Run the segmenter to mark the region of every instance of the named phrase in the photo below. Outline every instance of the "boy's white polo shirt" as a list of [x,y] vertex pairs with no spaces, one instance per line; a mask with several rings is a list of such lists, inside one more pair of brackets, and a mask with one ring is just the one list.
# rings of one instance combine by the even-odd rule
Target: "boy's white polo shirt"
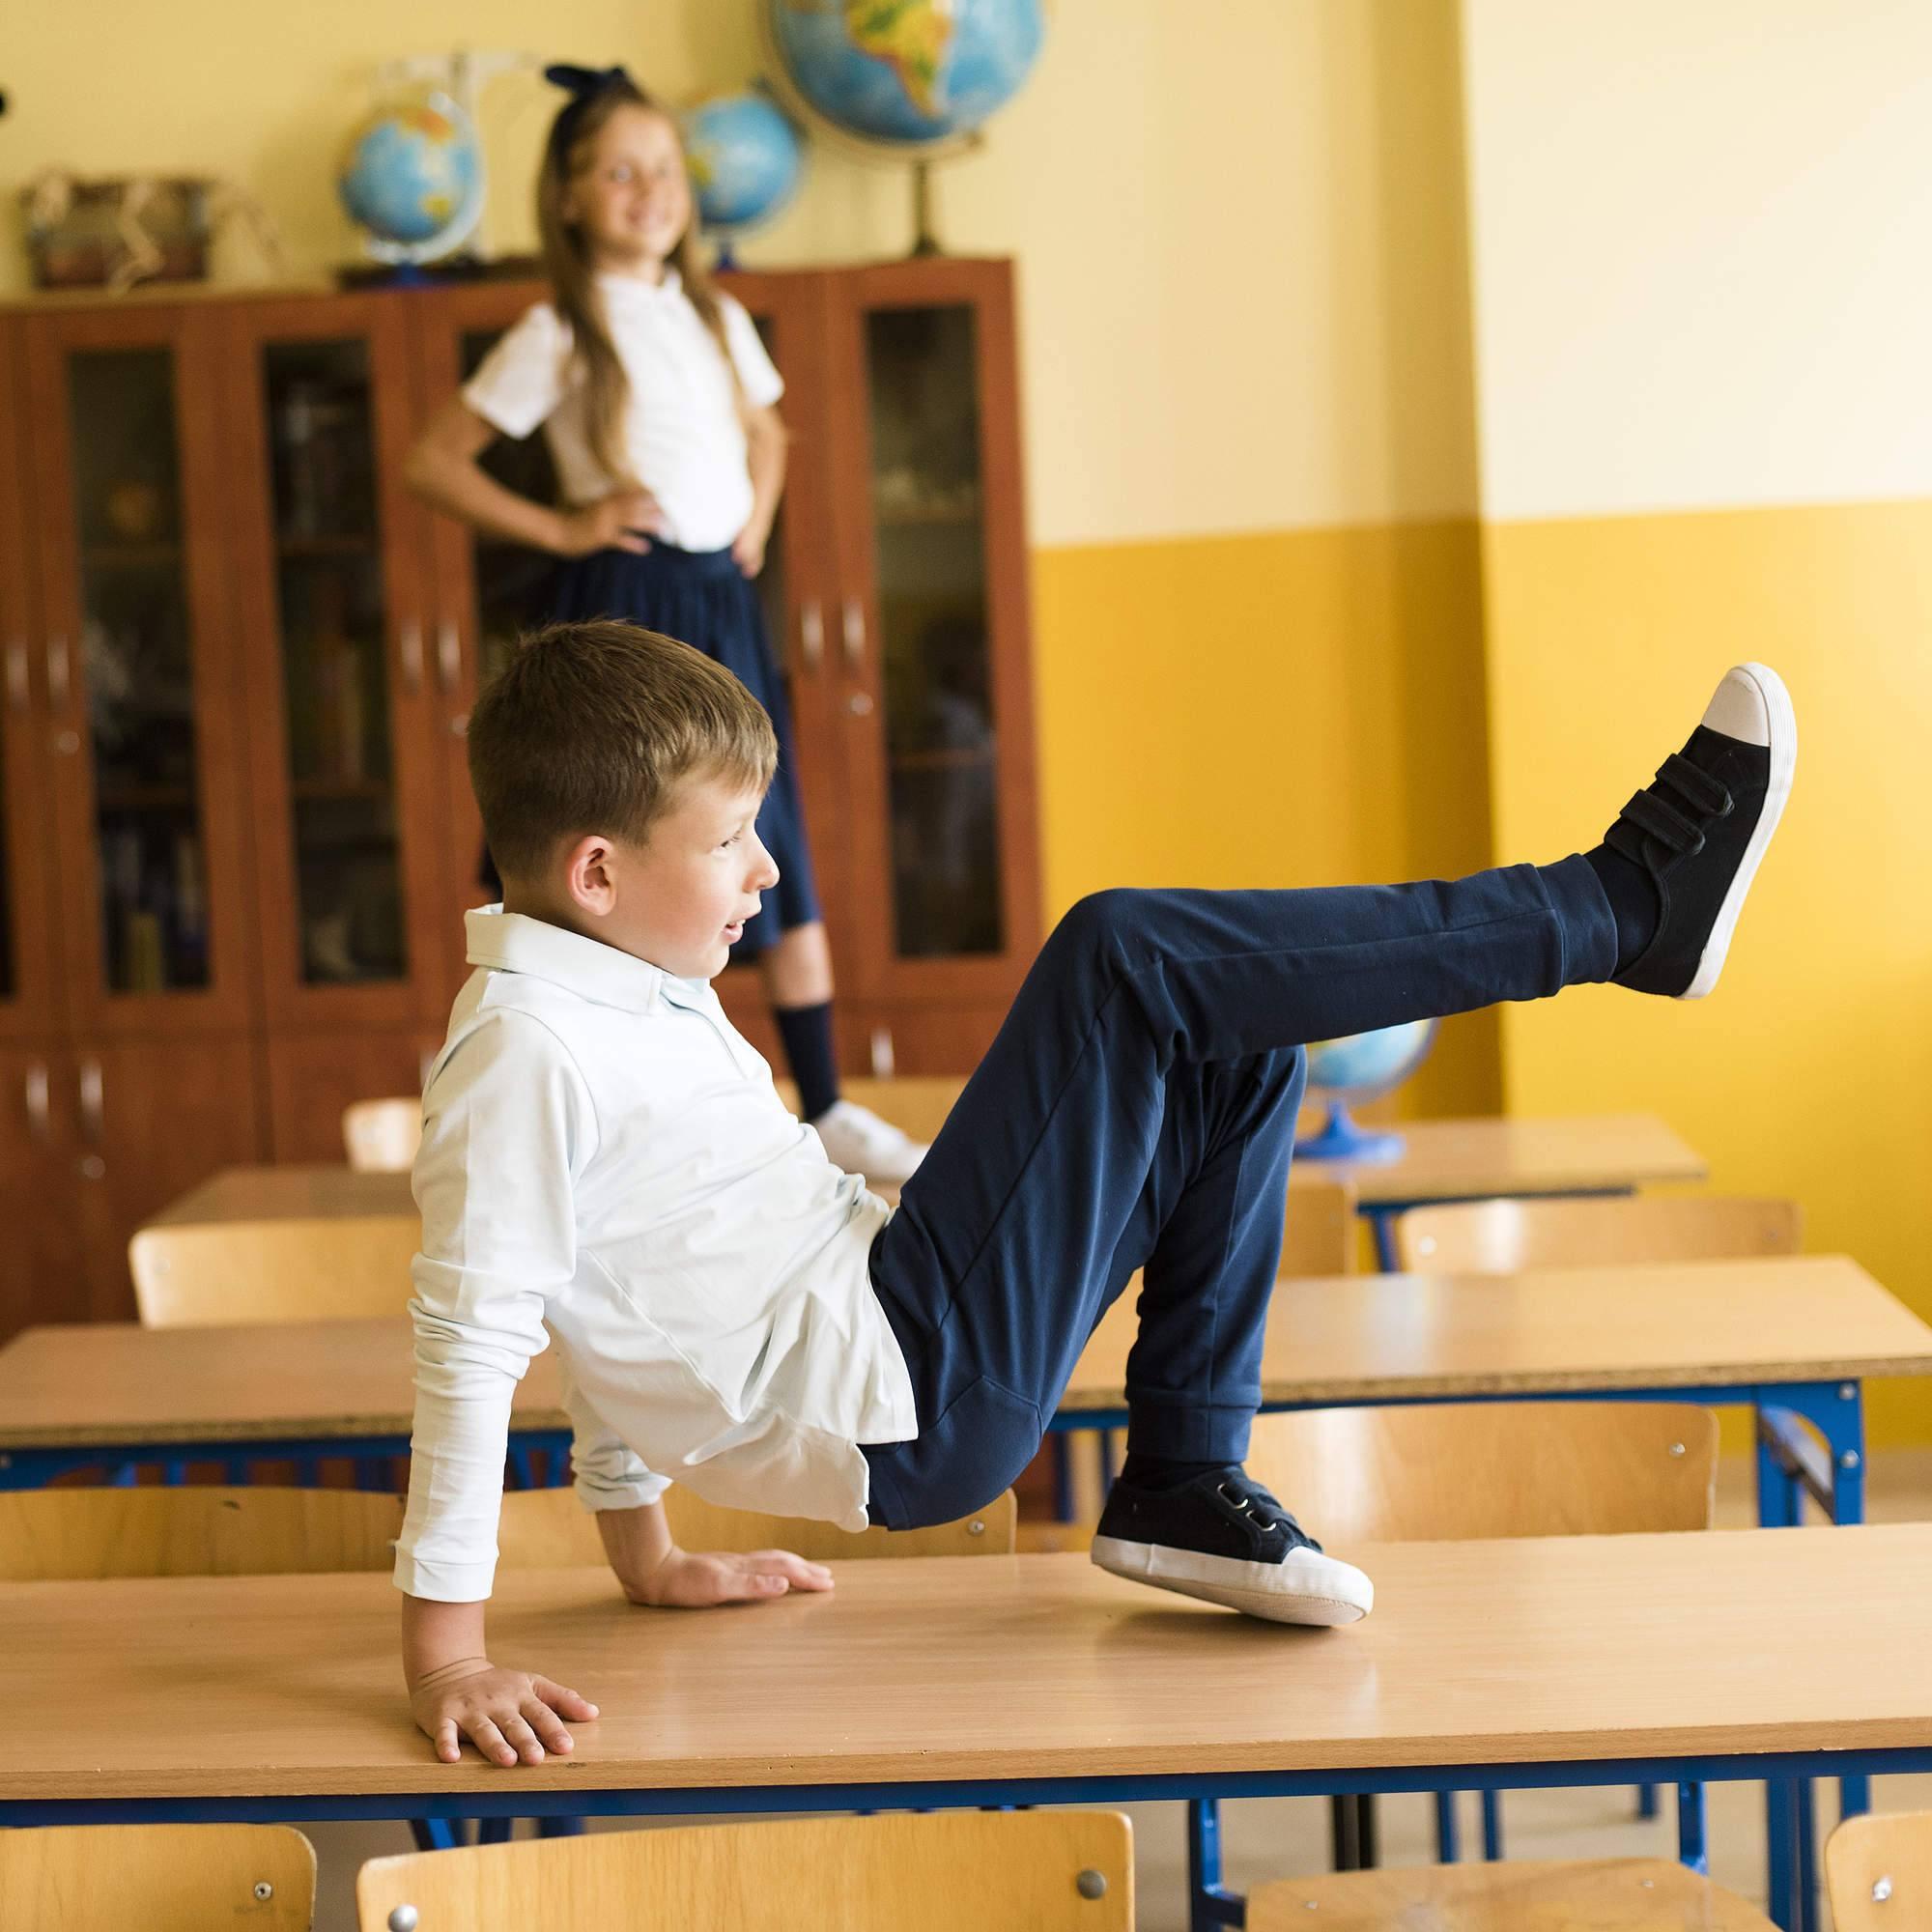
[[[690,551],[706,552],[728,548],[750,519],[753,501],[739,392],[753,409],[775,404],[784,387],[747,311],[733,298],[720,294],[721,320],[738,381],[687,294],[675,270],[668,268],[660,285],[630,276],[599,275],[595,284],[629,387],[620,442],[634,478],[656,497],[664,512],[668,541]],[[547,301],[533,306],[501,337],[461,391],[467,407],[507,436],[522,439],[543,424],[565,504],[585,505],[625,486],[627,479],[611,476],[595,455],[582,379],[570,324]]]
[[779,1101],[767,1065],[730,1026],[712,989],[565,929],[494,907],[467,914],[471,973],[424,1092],[424,1136],[412,1178],[424,1240],[413,1265],[416,1391],[410,1498],[394,1574],[399,1587],[424,1599],[475,1602],[491,1593],[512,1390],[534,1355],[554,1338],[576,1435],[576,1487],[592,1509],[649,1503],[674,1479],[722,1505],[866,1525],[869,1469],[857,1444],[910,1439],[918,1431],[910,1376],[868,1281],[868,1250],[892,1210],[826,1158],[816,1136]]

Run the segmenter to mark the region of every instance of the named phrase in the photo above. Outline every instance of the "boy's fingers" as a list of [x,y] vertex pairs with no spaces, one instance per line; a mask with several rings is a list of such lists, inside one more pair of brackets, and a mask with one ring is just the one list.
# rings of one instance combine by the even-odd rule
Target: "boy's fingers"
[[522,1714],[526,1721],[546,1749],[555,1754],[567,1754],[574,1746],[569,1732],[538,1695],[534,1694],[524,1706]]
[[762,1573],[782,1575],[796,1586],[811,1589],[825,1589],[833,1586],[833,1574],[827,1566],[805,1559],[792,1552],[777,1549],[757,1552],[748,1560]]
[[537,1675],[530,1680],[536,1696],[565,1719],[577,1721],[594,1721],[599,1716],[598,1707],[571,1689]]
[[439,1759],[447,1762],[457,1762],[461,1755],[459,1728],[453,1719],[445,1719],[437,1725],[433,1741]]
[[526,1762],[540,1762],[546,1753],[534,1731],[520,1714],[502,1719],[500,1725],[501,1731],[513,1750]]
[[490,1760],[503,1766],[513,1766],[517,1760],[516,1753],[494,1721],[485,1716],[472,1719],[469,1726],[469,1734],[484,1756]]

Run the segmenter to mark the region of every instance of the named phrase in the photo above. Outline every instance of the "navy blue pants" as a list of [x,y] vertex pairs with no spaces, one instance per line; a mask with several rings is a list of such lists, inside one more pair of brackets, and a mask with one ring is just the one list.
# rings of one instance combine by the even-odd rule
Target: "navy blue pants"
[[871,1283],[909,1364],[920,1431],[909,1442],[868,1446],[872,1520],[896,1528],[946,1520],[985,1505],[1026,1467],[1093,1329],[1136,1268],[1145,1268],[1137,1341],[1126,1365],[1130,1449],[1182,1461],[1240,1461],[1259,1401],[1263,1331],[1280,1257],[1290,1159],[1309,1041],[1554,993],[1567,984],[1610,978],[1617,958],[1614,919],[1589,864],[1577,856],[1546,868],[1516,867],[1451,882],[1302,891],[1113,891],[1080,901],[1048,938],[1001,1030],[871,1250]]

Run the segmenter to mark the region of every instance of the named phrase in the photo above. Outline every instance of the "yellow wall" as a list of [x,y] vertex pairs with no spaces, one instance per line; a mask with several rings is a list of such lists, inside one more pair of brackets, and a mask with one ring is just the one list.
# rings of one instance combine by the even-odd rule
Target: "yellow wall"
[[[1924,1314],[1932,1308],[1932,919],[1925,747],[1931,727],[1932,372],[1924,352],[1932,297],[1932,13],[1870,0],[1825,9],[1798,0],[1641,0],[1552,10],[1539,0],[1464,0],[1493,813],[1498,850],[1534,856],[1585,841],[1680,737],[1727,663],[1758,657],[1782,671],[1795,696],[1802,742],[1793,799],[1713,1000],[1685,1007],[1594,989],[1502,1015],[1507,1101],[1528,1112],[1639,1105],[1660,1111],[1710,1157],[1717,1185],[1795,1194],[1807,1209],[1811,1246],[1850,1252]],[[1874,1391],[1876,1439],[1925,1438],[1926,1390],[1901,1383]]]

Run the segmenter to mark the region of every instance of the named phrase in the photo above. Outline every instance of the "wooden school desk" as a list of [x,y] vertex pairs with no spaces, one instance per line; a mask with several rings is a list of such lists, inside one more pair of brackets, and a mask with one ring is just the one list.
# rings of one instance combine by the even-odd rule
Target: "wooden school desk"
[[[1355,1186],[1361,1211],[1373,1223],[1383,1266],[1393,1264],[1387,1223],[1404,1208],[1425,1203],[1512,1195],[1622,1193],[1649,1183],[1701,1181],[1708,1172],[1703,1159],[1662,1121],[1647,1114],[1540,1119],[1488,1118],[1415,1122],[1404,1125],[1405,1150],[1393,1162],[1302,1162],[1293,1171],[1294,1179],[1347,1180]],[[407,1175],[355,1173],[344,1165],[227,1168],[169,1205],[149,1224],[414,1211]]]
[[[668,1814],[1236,1797],[1909,1772],[1932,1769],[1931,1523],[1851,1528],[1389,1546],[1363,1554],[1378,1582],[1376,1614],[1350,1631],[1320,1632],[1267,1625],[1104,1576],[1077,1555],[1037,1555],[956,1563],[932,1559],[837,1566],[837,1591],[717,1614],[628,1609],[594,1569],[505,1574],[492,1605],[493,1647],[584,1691],[604,1709],[570,1758],[514,1771],[437,1762],[412,1725],[395,1678],[395,1596],[380,1575],[0,1585],[0,1706],[9,1712],[9,1749],[0,1756],[0,1825],[147,1819],[285,1820],[501,1815]],[[1701,1858],[1697,1811],[1686,1807],[1683,1854]]]
[[[1932,1374],[1932,1329],[1845,1257],[1800,1256],[1463,1277],[1363,1275],[1283,1281],[1271,1315],[1263,1366],[1264,1406],[1285,1407],[1563,1395],[1650,1397],[1788,1411],[1811,1420],[1831,1448],[1785,1463],[1760,1451],[1761,1519],[1769,1525],[1796,1522],[1801,1485],[1845,1522],[1862,1515],[1862,1382],[1872,1377]],[[128,1323],[29,1329],[0,1350],[0,1488],[34,1488],[69,1467],[105,1463],[316,1455],[383,1456],[406,1453],[412,1401],[409,1324],[401,1320],[147,1330]],[[1094,1335],[1053,1421],[1056,1429],[1116,1427],[1124,1419],[1124,1363],[1135,1319],[1123,1297]],[[568,1425],[549,1351],[537,1357],[514,1397],[512,1430],[525,1446],[565,1446]]]

